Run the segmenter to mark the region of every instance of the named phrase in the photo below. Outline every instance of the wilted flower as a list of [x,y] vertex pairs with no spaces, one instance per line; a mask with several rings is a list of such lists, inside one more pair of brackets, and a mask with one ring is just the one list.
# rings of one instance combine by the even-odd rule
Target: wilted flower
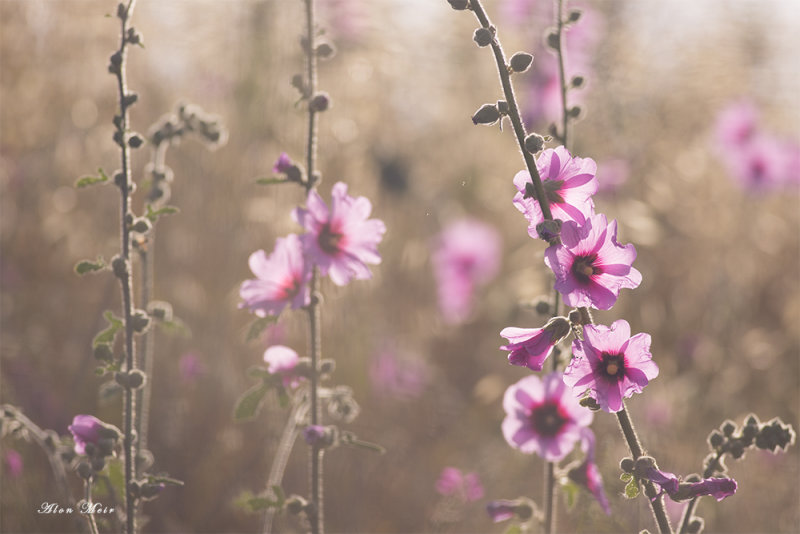
[[433,264],[434,272],[437,283],[439,308],[445,321],[451,324],[463,322],[469,315],[472,309],[474,295],[476,288],[489,282],[495,277],[498,271],[501,253],[501,243],[500,236],[494,228],[477,220],[466,218],[450,224],[434,239]]
[[338,181],[332,188],[332,197],[330,210],[315,189],[307,196],[306,209],[296,208],[293,212],[293,218],[308,231],[301,237],[311,260],[319,266],[321,274],[329,276],[334,283],[341,286],[346,284],[352,279],[368,279],[372,276],[367,264],[379,264],[382,259],[376,249],[386,230],[384,223],[377,219],[369,219],[372,207],[370,201],[365,197],[353,198],[347,194],[347,184]]
[[655,484],[660,493],[666,493],[674,501],[679,502],[702,496],[709,495],[720,501],[726,497],[734,495],[738,487],[735,479],[718,477],[702,479],[696,482],[682,482],[679,477],[671,473],[660,470],[655,464],[654,460],[649,457],[639,457],[634,472],[635,476],[648,480]]
[[541,371],[544,362],[551,353],[555,345],[562,339],[570,333],[570,325],[565,317],[554,317],[542,328],[535,328],[531,329],[512,327],[507,327],[500,332],[501,336],[507,338],[509,343],[499,348],[509,351],[508,360],[511,365],[525,366],[534,371]]
[[[564,146],[544,150],[537,160],[537,167],[553,218],[564,221],[575,221],[580,225],[595,212],[591,197],[597,191],[598,183],[595,176],[597,169],[596,163],[590,158],[573,157]],[[540,237],[535,226],[545,220],[539,201],[534,196],[532,179],[528,171],[522,170],[514,178],[514,184],[518,190],[513,200],[515,207],[524,214],[529,223],[528,232],[531,237]]]
[[267,371],[271,374],[281,376],[284,387],[290,388],[294,388],[298,386],[303,377],[296,373],[296,369],[299,359],[297,352],[290,348],[282,345],[275,345],[270,347],[264,352],[263,359],[268,365]]
[[446,496],[455,495],[463,499],[468,502],[479,500],[484,496],[484,489],[477,474],[473,472],[464,474],[462,471],[454,467],[445,467],[436,483],[436,489],[441,495]]
[[581,429],[591,423],[593,416],[592,412],[579,404],[564,383],[561,373],[551,373],[541,379],[535,375],[527,376],[508,388],[505,394],[503,404],[506,416],[502,424],[503,434],[508,444],[524,453],[536,453],[547,461],[559,461],[567,455],[581,436]]
[[580,396],[588,389],[591,397],[595,399],[601,408],[608,412],[617,412],[623,408],[622,400],[642,391],[647,384],[658,375],[658,367],[652,360],[650,350],[651,336],[642,332],[631,337],[630,326],[625,320],[620,319],[614,322],[610,328],[602,325],[585,325],[583,331],[583,341],[577,339],[573,341],[573,358],[564,375],[564,382],[574,389],[575,395]]
[[609,225],[604,214],[597,214],[587,219],[582,226],[570,221],[564,223],[561,233],[561,244],[552,245],[545,250],[545,262],[553,271],[556,277],[555,287],[562,295],[566,304],[573,307],[592,307],[604,310],[610,309],[615,303],[622,288],[637,288],[642,279],[641,273],[631,266],[636,257],[635,247],[631,244],[623,246],[617,243],[617,223],[615,219]]
[[592,494],[607,515],[611,514],[609,503],[603,488],[602,478],[598,467],[595,462],[595,438],[593,432],[588,428],[582,429],[582,449],[586,455],[583,461],[568,471],[568,476],[571,480],[585,488]]
[[297,235],[291,234],[283,238],[277,238],[274,252],[267,257],[263,250],[256,251],[249,257],[249,266],[257,278],[244,281],[240,289],[240,295],[244,302],[239,305],[240,308],[247,307],[258,316],[277,315],[289,304],[294,310],[310,303],[310,294],[309,283],[311,276],[311,271],[305,260],[301,240]]

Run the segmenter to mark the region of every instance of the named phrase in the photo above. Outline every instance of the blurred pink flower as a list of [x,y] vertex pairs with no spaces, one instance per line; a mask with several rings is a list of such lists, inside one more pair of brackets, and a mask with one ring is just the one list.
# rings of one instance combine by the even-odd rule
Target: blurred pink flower
[[[537,159],[537,167],[553,218],[564,221],[574,221],[581,225],[594,213],[594,205],[591,197],[597,191],[598,183],[595,175],[597,168],[596,163],[590,158],[573,157],[565,147],[560,146],[553,149],[545,149]],[[535,226],[545,220],[539,202],[534,196],[532,179],[528,171],[522,170],[514,178],[514,184],[518,190],[513,199],[513,203],[529,222],[528,232],[531,237],[539,237]]]
[[660,494],[666,492],[673,501],[679,502],[706,495],[712,496],[718,501],[735,494],[738,486],[735,480],[730,478],[708,478],[695,482],[681,482],[680,478],[672,473],[659,470],[656,465],[645,468],[639,469],[636,475],[651,481],[659,488]]
[[121,435],[120,431],[116,427],[105,423],[95,417],[90,415],[81,414],[75,416],[71,425],[67,428],[73,436],[75,453],[80,455],[89,454],[94,450],[104,455],[110,455],[113,444]]
[[293,213],[293,218],[308,231],[301,237],[309,256],[319,267],[321,274],[325,275],[329,274],[332,281],[339,286],[345,285],[352,279],[369,279],[372,275],[366,264],[379,264],[382,260],[376,249],[386,230],[384,223],[377,219],[368,219],[372,209],[370,201],[365,197],[351,198],[347,193],[348,186],[343,182],[337,182],[332,189],[332,197],[330,210],[315,189],[308,194],[306,205],[308,209],[296,208]]
[[403,399],[407,399],[419,397],[427,385],[428,379],[428,371],[423,361],[406,357],[400,357],[392,351],[384,350],[374,356],[371,362],[369,372],[374,389],[379,393],[386,394]]
[[264,352],[263,359],[268,365],[267,371],[271,374],[281,376],[284,387],[289,388],[296,388],[304,378],[296,373],[295,369],[299,361],[299,357],[296,351],[288,347],[281,345],[275,345],[270,347]]
[[19,477],[22,473],[24,467],[22,457],[19,452],[13,449],[7,449],[4,456],[4,461],[9,479],[14,479]]
[[545,262],[553,271],[556,277],[555,289],[560,292],[568,306],[577,307],[585,306],[605,310],[610,309],[616,301],[622,288],[634,289],[642,282],[641,272],[631,266],[636,257],[635,247],[631,244],[623,246],[617,243],[617,223],[615,219],[609,225],[604,214],[598,214],[591,217],[581,226],[571,221],[564,223],[561,232],[561,244],[552,245],[545,250]]
[[619,158],[605,160],[598,164],[597,174],[598,186],[598,193],[610,193],[615,191],[627,181],[630,175],[630,167],[626,160]]
[[746,98],[729,103],[718,115],[715,127],[715,137],[719,147],[725,151],[735,151],[749,142],[758,129],[759,113],[754,103]]
[[180,357],[179,364],[179,372],[182,379],[187,382],[192,382],[206,373],[206,367],[195,352],[187,352]]
[[240,303],[239,308],[246,307],[260,317],[268,315],[278,315],[289,304],[294,310],[310,303],[309,283],[311,276],[311,271],[305,259],[301,240],[297,235],[291,234],[283,238],[278,238],[273,253],[268,257],[263,250],[255,251],[249,258],[249,267],[257,278],[244,281],[240,289],[240,295],[244,302]]
[[581,437],[581,429],[591,423],[594,414],[588,409],[581,406],[564,383],[561,373],[550,373],[541,379],[536,375],[527,376],[507,389],[504,396],[503,405],[506,415],[502,425],[503,434],[509,445],[527,454],[536,453],[547,461],[555,462],[564,458],[572,449],[574,445]]
[[642,389],[653,379],[658,376],[659,370],[650,353],[651,336],[643,332],[631,337],[630,325],[623,319],[614,322],[610,328],[602,325],[586,325],[583,329],[583,341],[577,339],[573,341],[573,358],[564,374],[564,382],[572,388],[576,396],[580,397],[587,389],[603,410],[611,413],[620,411],[623,406],[622,399],[630,397],[635,393],[641,393]]
[[271,170],[275,173],[285,173],[292,167],[293,163],[292,161],[286,152],[282,152]]
[[513,518],[516,514],[518,504],[516,501],[506,500],[496,500],[487,503],[487,511],[493,522],[501,522]]
[[436,483],[436,489],[441,495],[446,496],[455,495],[469,502],[475,501],[484,497],[484,489],[477,474],[473,472],[464,474],[458,469],[454,467],[445,467]]
[[509,351],[508,360],[511,365],[525,366],[534,371],[540,371],[546,359],[550,354],[557,343],[570,333],[570,324],[564,317],[554,317],[542,328],[536,328],[530,329],[514,327],[507,327],[500,332],[501,336],[507,338],[509,343],[499,348]]
[[472,311],[475,289],[491,281],[498,273],[501,251],[501,240],[499,234],[493,227],[474,219],[466,218],[449,224],[434,240],[433,262],[434,272],[437,283],[439,308],[445,321],[451,324],[457,324],[466,320]]
[[595,462],[595,437],[592,431],[588,428],[582,428],[581,443],[585,456],[584,460],[568,471],[568,477],[575,482],[589,491],[601,506],[606,515],[610,515],[611,511],[607,497],[604,491],[602,479],[599,469]]

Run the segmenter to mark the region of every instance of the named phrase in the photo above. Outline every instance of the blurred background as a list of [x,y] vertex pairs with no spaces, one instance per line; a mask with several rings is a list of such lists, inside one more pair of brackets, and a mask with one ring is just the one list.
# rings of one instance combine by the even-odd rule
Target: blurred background
[[[546,319],[531,305],[552,286],[541,243],[528,237],[524,217],[512,206],[513,177],[523,166],[510,130],[473,126],[469,117],[481,104],[502,98],[492,54],[471,42],[476,19],[441,0],[318,0],[320,25],[339,53],[320,65],[320,86],[334,101],[320,121],[321,194],[327,199],[333,182],[347,181],[352,195],[366,195],[387,227],[373,279],[339,288],[324,280],[323,355],[337,360],[334,383],[351,385],[363,411],[349,429],[388,448],[385,456],[343,447],[326,453],[326,519],[329,532],[501,532],[484,511],[487,500],[525,495],[541,503],[543,462],[508,447],[500,433],[502,392],[530,371],[508,366],[499,333],[504,326],[540,327]],[[567,34],[570,75],[583,75],[587,83],[568,98],[584,110],[571,132],[570,151],[598,162],[596,209],[620,221],[620,243],[635,243],[644,283],[595,319],[604,324],[624,317],[637,332],[650,332],[660,376],[628,404],[643,442],[665,470],[684,475],[701,471],[708,433],[728,418],[740,423],[752,411],[764,422],[776,416],[797,427],[800,404],[800,276],[800,162],[800,10],[795,2],[583,1],[583,17]],[[149,445],[155,456],[154,467],[186,482],[144,506],[146,532],[255,532],[263,518],[235,504],[243,491],[262,491],[286,415],[272,395],[256,421],[234,423],[234,401],[254,382],[245,375],[272,343],[306,351],[306,315],[288,312],[256,342],[244,342],[251,315],[238,307],[238,285],[251,276],[246,259],[256,249],[271,251],[277,237],[300,230],[288,214],[304,198],[295,185],[257,186],[282,151],[302,161],[305,119],[290,77],[304,68],[298,37],[304,32],[301,1],[139,1],[133,19],[146,47],[130,50],[127,79],[140,98],[131,113],[133,128],[142,133],[180,102],[191,102],[218,116],[230,131],[227,144],[214,151],[191,138],[169,149],[166,163],[175,171],[171,203],[182,211],[158,222],[154,298],[169,301],[188,331],[176,334],[157,330]],[[118,282],[110,273],[77,277],[72,268],[79,260],[118,252],[118,191],[113,187],[73,188],[77,177],[116,170],[119,154],[111,138],[117,104],[115,78],[107,73],[108,56],[119,46],[115,1],[3,0],[0,4],[0,351],[2,370],[0,401],[18,406],[38,425],[65,435],[74,415],[86,412],[121,427],[120,397],[102,398],[90,342],[104,326],[103,310],[120,310]],[[800,458],[796,445],[785,454],[754,452],[727,465],[740,490],[721,504],[705,498],[697,508],[710,532],[796,532],[800,527]],[[542,43],[552,19],[552,3],[535,0],[485,1],[507,53],[526,50],[536,55],[532,69],[513,78],[530,129],[543,133],[559,113],[553,98],[553,59]],[[41,502],[59,500],[46,457],[35,444],[7,437],[2,440],[2,532],[65,532],[75,527],[63,518],[35,514]],[[618,461],[628,453],[612,415],[596,413],[597,460],[614,513],[608,518],[586,492],[570,512],[559,498],[561,531],[632,532],[654,527],[645,498],[625,502]],[[437,278],[437,259],[464,218],[481,227],[481,244],[463,252],[485,266],[455,289]],[[283,480],[286,493],[307,493],[307,452],[299,442]],[[437,492],[437,480],[446,466],[470,474],[470,491]],[[134,174],[141,185],[133,206],[141,214],[148,146],[134,153]],[[456,309],[439,305],[450,290],[463,297]],[[300,532],[297,521],[280,517],[281,532]]]

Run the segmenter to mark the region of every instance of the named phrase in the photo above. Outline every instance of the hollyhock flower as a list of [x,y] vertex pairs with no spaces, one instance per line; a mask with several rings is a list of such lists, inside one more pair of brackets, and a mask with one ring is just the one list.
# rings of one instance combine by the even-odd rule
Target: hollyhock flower
[[679,502],[702,496],[710,495],[719,501],[736,493],[738,485],[734,479],[718,477],[708,478],[693,482],[682,482],[679,477],[671,473],[660,470],[652,459],[648,457],[641,457],[637,462],[634,474],[639,477],[650,481],[656,485],[660,495],[665,492],[674,501]]
[[501,522],[512,518],[515,516],[517,503],[515,501],[505,500],[496,500],[494,501],[490,501],[487,505],[487,511],[494,522]]
[[[595,211],[591,196],[597,191],[598,183],[595,176],[597,168],[596,163],[590,158],[572,157],[565,147],[560,146],[553,149],[545,149],[537,160],[537,167],[553,218],[564,221],[574,221],[582,225]],[[514,184],[518,190],[513,200],[515,207],[524,214],[529,223],[528,232],[531,237],[540,237],[535,226],[545,220],[538,200],[534,198],[532,177],[523,169],[514,178]]]
[[240,295],[244,302],[239,305],[240,309],[246,307],[260,317],[279,314],[288,305],[295,309],[308,305],[310,301],[309,282],[311,278],[311,270],[304,258],[301,240],[297,235],[291,234],[283,238],[278,238],[273,252],[268,257],[263,250],[255,251],[249,258],[249,265],[256,278],[244,281],[240,289]]
[[439,308],[445,321],[450,324],[457,324],[466,320],[472,310],[474,294],[477,287],[486,284],[494,278],[498,272],[501,253],[501,238],[493,227],[479,221],[467,218],[451,223],[434,239],[433,264],[437,284]]
[[110,456],[113,444],[121,435],[120,431],[115,427],[105,423],[93,416],[80,414],[75,416],[72,423],[68,429],[73,436],[75,453],[81,455],[88,455],[96,450]]
[[284,387],[292,389],[297,387],[304,378],[295,372],[299,361],[298,353],[291,348],[281,345],[275,345],[270,347],[264,352],[263,359],[268,365],[267,371],[271,374],[280,376]]
[[622,288],[637,288],[642,279],[641,273],[631,266],[636,257],[635,247],[631,244],[623,246],[617,243],[617,223],[615,219],[609,225],[604,214],[597,214],[588,218],[582,226],[570,221],[564,223],[561,232],[561,244],[552,245],[545,250],[545,262],[553,271],[556,277],[555,287],[562,295],[566,304],[572,307],[592,307],[604,310],[610,309],[615,303]]
[[570,333],[570,325],[565,317],[554,317],[542,328],[535,328],[531,329],[512,327],[507,327],[500,332],[501,336],[507,338],[509,343],[499,349],[509,351],[508,360],[511,365],[524,366],[535,371],[541,371],[544,362],[551,353],[555,345]]
[[758,129],[759,113],[753,102],[745,98],[728,104],[718,115],[715,127],[715,139],[721,150],[728,151],[735,150],[743,146],[750,140]]
[[367,264],[379,264],[381,259],[377,251],[377,246],[386,230],[384,223],[377,219],[368,219],[372,208],[370,201],[365,197],[353,198],[347,194],[347,184],[338,181],[332,188],[332,197],[330,210],[315,189],[309,193],[306,204],[308,209],[296,208],[293,212],[293,218],[308,231],[301,237],[310,257],[324,275],[328,275],[335,284],[341,286],[346,284],[352,279],[368,279],[372,276]]
[[583,341],[576,339],[572,345],[574,356],[564,374],[564,382],[574,389],[576,396],[580,397],[588,388],[590,396],[596,400],[601,409],[611,413],[620,411],[623,406],[622,400],[642,391],[647,384],[658,375],[659,369],[652,359],[650,348],[651,338],[649,334],[641,333],[631,337],[629,324],[621,319],[614,322],[610,328],[602,325],[585,325],[583,329]]
[[479,500],[484,496],[484,489],[477,474],[473,472],[464,474],[459,469],[452,467],[445,467],[435,485],[437,492],[444,496],[456,495],[468,502]]
[[192,382],[207,372],[205,366],[195,352],[187,352],[180,357],[179,364],[179,371],[182,379],[187,382]]
[[419,397],[427,385],[427,370],[424,361],[408,357],[399,357],[391,350],[384,350],[374,357],[370,365],[370,377],[376,392],[389,395],[403,399],[409,399]]
[[9,449],[5,452],[4,461],[9,479],[16,479],[22,474],[23,468],[23,462],[22,457],[19,452],[13,449]]
[[595,462],[595,437],[592,431],[587,427],[582,430],[582,449],[585,453],[585,457],[583,461],[575,467],[569,470],[568,477],[575,482],[588,490],[594,497],[607,515],[611,514],[609,503],[603,488],[602,478],[598,467]]
[[286,152],[282,152],[271,170],[275,173],[286,173],[294,164]]
[[593,416],[592,412],[579,404],[564,383],[561,373],[551,373],[540,379],[536,374],[525,377],[507,389],[504,396],[503,406],[507,415],[502,424],[503,434],[508,444],[524,453],[536,453],[547,461],[555,462],[564,458],[572,449],[581,436],[581,429],[591,423]]
[[746,143],[734,149],[723,157],[730,174],[742,188],[750,191],[759,192],[779,188],[788,182],[787,172],[789,168],[791,156],[779,139],[763,134],[757,134]]

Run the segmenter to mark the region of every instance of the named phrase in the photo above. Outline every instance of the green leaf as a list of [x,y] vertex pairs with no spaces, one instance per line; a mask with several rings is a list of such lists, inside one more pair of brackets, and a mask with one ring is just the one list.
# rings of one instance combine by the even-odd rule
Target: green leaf
[[104,172],[102,168],[99,168],[98,171],[99,176],[84,176],[80,178],[76,181],[75,187],[80,188],[86,187],[92,185],[109,182],[108,176]]
[[625,488],[625,494],[626,498],[631,499],[635,499],[639,494],[639,486],[637,478],[632,478],[628,483]]
[[117,332],[123,328],[123,323],[122,319],[115,317],[111,311],[105,311],[104,316],[109,323],[109,327],[97,334],[93,340],[93,348],[94,348],[103,343],[112,344],[116,336]]
[[286,390],[282,383],[278,389],[278,396],[279,404],[281,408],[287,408],[290,403],[290,398]]
[[260,379],[268,378],[273,376],[266,367],[260,366],[251,366],[247,371],[247,376],[251,378]]
[[107,266],[102,256],[98,256],[97,261],[84,260],[80,261],[75,267],[75,272],[80,275],[83,275],[87,273],[96,272],[105,269]]
[[124,462],[119,458],[113,457],[108,460],[106,468],[105,468],[108,474],[108,479],[111,486],[118,499],[124,499],[125,494],[124,490],[125,486]]
[[563,489],[567,507],[570,511],[574,507],[576,502],[579,489],[577,485],[570,481],[561,484],[562,489]]
[[191,337],[191,330],[182,320],[174,316],[172,320],[162,320],[157,323],[161,329],[170,334],[177,335],[184,337]]
[[522,529],[520,525],[518,524],[511,524],[504,532],[504,534],[522,534]]
[[259,318],[252,322],[249,327],[246,337],[246,341],[251,341],[258,338],[266,328],[277,321],[278,316],[267,315],[269,316]]
[[261,185],[269,185],[286,183],[290,181],[285,178],[276,178],[272,177],[268,178],[265,177],[256,179],[256,184]]
[[152,222],[156,222],[160,216],[165,215],[175,214],[181,212],[178,208],[174,206],[165,206],[156,210],[153,209],[152,205],[148,204],[147,209],[145,216]]
[[246,501],[247,505],[251,511],[261,511],[270,508],[275,507],[279,507],[277,503],[273,501],[263,497],[253,497]]
[[279,507],[282,507],[286,500],[284,491],[280,485],[273,485],[271,488],[277,500],[276,503]]
[[621,480],[624,482],[628,482],[633,478],[631,473],[622,473],[620,476],[620,480]]
[[257,415],[261,407],[268,388],[265,384],[261,383],[251,388],[242,395],[237,401],[234,411],[234,417],[236,421],[242,421],[251,419]]

